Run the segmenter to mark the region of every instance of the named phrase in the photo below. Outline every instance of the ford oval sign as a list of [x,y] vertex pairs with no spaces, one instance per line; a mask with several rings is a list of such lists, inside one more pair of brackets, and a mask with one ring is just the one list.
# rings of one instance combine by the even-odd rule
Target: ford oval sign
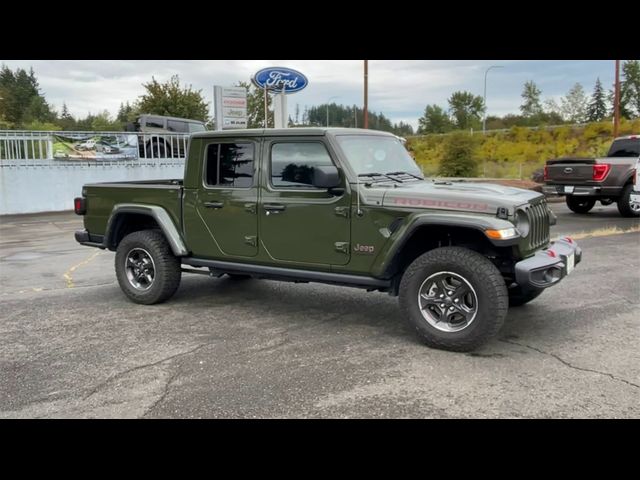
[[252,79],[259,88],[271,90],[275,92],[288,94],[297,92],[305,88],[308,84],[307,78],[301,73],[295,70],[283,67],[270,67],[259,70]]

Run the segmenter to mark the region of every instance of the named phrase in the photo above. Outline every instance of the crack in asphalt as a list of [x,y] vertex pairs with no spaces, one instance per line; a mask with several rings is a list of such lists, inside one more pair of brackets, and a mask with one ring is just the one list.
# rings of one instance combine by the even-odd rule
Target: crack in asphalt
[[108,282],[104,283],[81,285],[75,285],[72,287],[56,287],[52,288],[36,287],[28,287],[29,289],[11,292],[2,293],[2,296],[15,295],[30,293],[34,293],[65,290],[72,290],[77,289],[108,285],[115,284],[116,282],[115,280]]
[[628,385],[636,388],[640,388],[640,385],[636,384],[625,379],[614,375],[610,373],[576,366],[568,362],[557,355],[549,352],[544,351],[535,347],[525,344],[520,343],[505,339],[500,339],[499,341],[527,348],[547,356],[554,358],[569,368],[581,371],[593,373],[609,377],[614,380],[624,383]]
[[136,366],[113,375],[93,388],[82,400],[86,400],[115,380],[135,371],[151,367],[156,366],[179,357],[194,353],[203,348],[212,344],[212,342],[202,344],[187,351],[175,354],[152,363],[145,364]]
[[168,380],[165,385],[162,393],[158,399],[149,407],[145,411],[140,418],[144,418],[156,408],[160,404],[164,401],[167,396],[172,385],[181,373],[182,371],[178,370],[172,374]]

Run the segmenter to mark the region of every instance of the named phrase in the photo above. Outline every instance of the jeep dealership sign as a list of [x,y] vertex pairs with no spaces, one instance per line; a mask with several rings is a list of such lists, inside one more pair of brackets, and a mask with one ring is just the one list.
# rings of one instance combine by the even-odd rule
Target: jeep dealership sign
[[243,87],[228,87],[214,86],[214,98],[216,125],[216,130],[241,129],[247,128],[247,90]]
[[291,94],[302,90],[308,85],[308,81],[305,75],[293,69],[282,67],[270,67],[259,70],[253,77],[252,80],[256,86],[262,89],[267,89],[276,93]]

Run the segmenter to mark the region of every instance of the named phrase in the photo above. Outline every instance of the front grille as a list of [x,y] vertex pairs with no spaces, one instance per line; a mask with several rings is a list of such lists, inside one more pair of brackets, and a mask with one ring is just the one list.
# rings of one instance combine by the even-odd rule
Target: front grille
[[550,228],[549,211],[545,199],[543,199],[527,205],[523,208],[529,220],[529,233],[527,237],[528,243],[528,247],[531,249],[536,249],[548,244],[550,237]]

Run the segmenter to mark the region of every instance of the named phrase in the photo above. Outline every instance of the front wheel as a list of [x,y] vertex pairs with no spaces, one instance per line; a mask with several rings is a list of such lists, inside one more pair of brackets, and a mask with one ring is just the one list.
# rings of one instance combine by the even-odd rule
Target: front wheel
[[594,206],[597,200],[583,197],[568,195],[566,197],[566,203],[570,210],[576,213],[581,214],[587,214]]
[[624,187],[623,192],[617,203],[618,210],[623,217],[640,217],[640,205],[639,205],[631,201],[631,195],[633,192],[633,184],[629,184]]
[[400,285],[399,301],[404,314],[426,344],[431,347],[454,351],[470,351],[480,346],[499,331],[505,320],[508,308],[508,295],[504,279],[498,269],[489,260],[479,253],[460,247],[441,247],[428,252],[418,257],[404,272]]
[[178,257],[174,256],[163,234],[157,230],[144,230],[131,233],[122,239],[117,248],[115,259],[115,267],[117,279],[122,290],[129,299],[136,303],[149,305],[163,302],[172,296],[178,288],[181,280],[181,263]]

